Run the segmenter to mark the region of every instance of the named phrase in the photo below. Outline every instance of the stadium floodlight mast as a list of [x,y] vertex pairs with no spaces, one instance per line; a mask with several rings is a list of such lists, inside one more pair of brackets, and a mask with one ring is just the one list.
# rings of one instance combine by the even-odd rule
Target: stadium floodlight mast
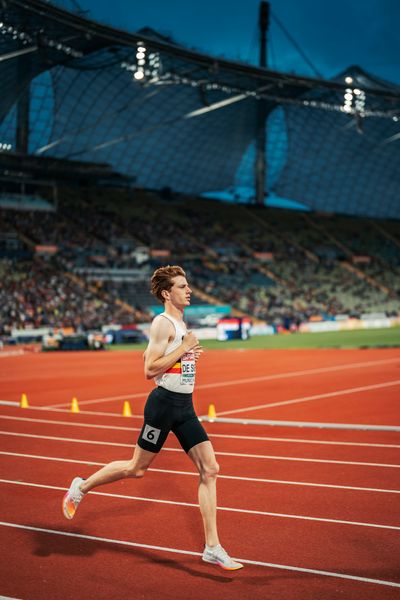
[[[340,110],[350,115],[354,115],[357,132],[361,134],[363,133],[362,118],[366,116],[366,111],[365,107],[366,101],[366,92],[358,88],[349,87],[345,89],[343,105],[340,108]],[[345,76],[345,83],[350,86],[355,82],[352,76]]]
[[149,50],[142,41],[138,41],[136,44],[135,58],[125,59],[121,64],[121,68],[131,72],[133,80],[143,83],[150,84],[158,83],[160,81],[161,71],[161,64],[160,53],[153,51],[149,53]]

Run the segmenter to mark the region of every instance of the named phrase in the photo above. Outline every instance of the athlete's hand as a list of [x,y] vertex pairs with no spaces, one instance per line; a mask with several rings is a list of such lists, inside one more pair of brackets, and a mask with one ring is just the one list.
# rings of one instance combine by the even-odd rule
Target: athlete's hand
[[199,342],[196,335],[191,331],[189,331],[182,337],[182,342],[185,348],[185,351],[193,350],[195,347],[199,345]]
[[197,362],[201,355],[204,351],[203,347],[198,344],[195,348],[192,349],[192,350],[194,354],[195,361]]

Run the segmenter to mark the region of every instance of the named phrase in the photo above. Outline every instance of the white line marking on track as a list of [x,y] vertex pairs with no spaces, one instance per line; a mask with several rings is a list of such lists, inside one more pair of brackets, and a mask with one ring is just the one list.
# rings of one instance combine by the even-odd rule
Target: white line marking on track
[[25,417],[21,417],[6,415],[0,415],[0,419],[19,421],[38,423],[42,423],[60,425],[72,426],[88,428],[92,428],[110,430],[114,430],[131,431],[135,428],[129,427],[104,425],[87,423],[68,421],[51,420],[45,419],[40,419]]
[[[250,477],[218,474],[218,478],[223,479],[248,482],[277,484],[282,485],[291,485],[334,489],[356,491],[400,494],[400,490],[351,486],[332,484],[292,481]],[[21,458],[25,458],[68,463],[76,465],[84,465],[100,467],[104,466],[106,463],[58,457],[52,457],[40,455],[36,455],[4,451],[0,451],[0,455]],[[198,472],[193,472],[176,470],[151,468],[147,471],[178,475],[198,477]]]
[[[99,542],[158,551],[200,557],[202,553],[193,551],[133,542],[125,540],[121,540],[81,534],[70,532],[42,528],[15,523],[0,521],[1,526],[42,533],[62,536],[96,542]],[[385,580],[369,578],[353,575],[313,569],[287,565],[270,563],[240,558],[236,559],[243,563],[269,568],[275,568],[285,570],[325,576],[349,580],[386,586],[400,588],[400,583]]]
[[288,378],[322,373],[331,372],[375,366],[383,364],[400,363],[400,358],[391,358],[393,359],[388,359],[358,363],[349,363],[327,367],[288,372],[289,373],[282,373],[231,380],[206,384],[196,385],[196,389],[204,389],[222,387],[229,385],[234,385],[255,383],[260,381],[264,381]]
[[400,444],[369,443],[365,442],[330,441],[328,440],[318,440],[299,438],[286,438],[262,436],[250,436],[230,434],[224,434],[208,433],[208,437],[213,437],[231,439],[246,440],[263,441],[283,443],[297,443],[321,445],[347,446],[364,447],[371,447],[400,449]]
[[[86,405],[97,404],[119,400],[128,400],[138,398],[146,398],[149,394],[151,390],[147,390],[147,391],[135,393],[128,393],[123,395],[107,397],[88,400],[79,401],[80,406]],[[61,408],[70,406],[70,402],[68,403],[62,403],[50,405],[46,408]]]
[[[240,435],[224,433],[208,433],[209,437],[243,440],[250,440],[272,442],[286,442],[302,444],[326,444],[334,446],[359,446],[367,448],[400,448],[400,444],[382,444],[366,442],[348,442],[325,440],[309,440],[302,438],[287,438],[251,435]],[[94,429],[106,429],[122,431],[140,431],[140,427],[124,427],[116,425],[99,425],[96,423],[86,423],[67,421],[55,421],[47,419],[35,419],[27,417],[17,417],[5,415],[0,415],[0,419],[9,419],[19,421],[24,421],[42,423],[48,423],[54,425],[69,425],[73,427],[91,427]],[[84,414],[119,417],[121,416],[114,413],[96,413],[85,411]],[[71,411],[58,411],[70,414]],[[43,410],[37,407],[32,410]],[[143,419],[143,415],[139,418]],[[120,417],[124,419],[127,417]]]
[[[319,368],[288,372],[233,380],[221,381],[213,383],[196,385],[196,390],[216,388],[234,385],[247,384],[265,381],[295,377],[330,372],[368,367],[384,364],[399,363],[399,358],[379,360],[345,364]],[[86,400],[79,403],[81,405],[85,405],[108,402],[115,400],[139,398],[146,397],[151,390],[134,394],[128,393],[124,395]],[[51,407],[58,408],[68,407],[70,403],[53,404]]]
[[4,358],[17,356],[21,356],[27,353],[22,349],[16,349],[14,350],[4,350],[0,351],[0,358]]
[[[218,506],[216,510],[228,512],[233,512],[253,515],[292,519],[312,521],[335,524],[367,527],[400,531],[400,526],[396,526],[372,523],[336,519],[292,514],[280,513],[238,508]],[[165,500],[154,498],[136,496],[121,494],[93,491],[89,494],[95,495],[128,500],[138,501],[188,507],[199,509],[198,504],[179,501]],[[65,492],[68,488],[58,486],[28,482],[4,479],[0,479],[0,483],[29,487],[61,491]]]
[[220,451],[216,451],[216,455],[231,456],[237,457],[258,459],[273,460],[278,460],[300,462],[322,463],[327,464],[336,464],[358,466],[393,468],[400,468],[400,465],[388,463],[376,463],[353,461],[334,460],[326,459],[320,459],[299,457],[285,456],[265,455],[242,453],[235,453]]
[[[91,411],[85,409],[83,412],[84,415],[89,415],[105,417],[111,417],[127,419],[127,417],[123,416],[121,410],[121,413],[116,413],[101,411]],[[29,408],[32,410],[47,411],[57,413],[57,412],[62,413],[70,414],[72,409],[66,409],[56,408],[45,406],[30,406]],[[133,414],[129,416],[129,419],[139,419],[143,420],[143,414]]]
[[[298,457],[273,455],[267,455],[229,452],[223,451],[215,451],[216,456],[226,456],[244,458],[260,459],[265,460],[279,460],[293,462],[306,462],[328,464],[335,464],[357,466],[392,468],[400,468],[400,465],[389,463],[375,463],[355,461],[350,461],[326,459],[322,459]],[[110,442],[99,440],[90,440],[74,438],[68,438],[60,436],[48,436],[16,432],[0,431],[0,435],[19,437],[24,437],[36,439],[46,439],[56,441],[88,444],[89,445],[99,445],[119,447],[125,447],[134,448],[137,444],[126,444],[114,442]],[[162,451],[177,452],[182,453],[182,448],[172,448],[163,446]]]
[[328,392],[311,396],[301,397],[289,400],[265,404],[218,412],[218,416],[235,414],[268,408],[294,404],[343,395],[357,393],[374,389],[379,389],[393,386],[400,385],[400,379],[378,384],[373,384],[366,386],[343,389],[332,392]]
[[[24,437],[34,439],[57,441],[72,443],[80,443],[94,445],[108,446],[117,447],[134,448],[134,444],[130,444],[122,443],[83,439],[63,437],[57,436],[52,436],[33,434],[15,432],[3,431],[0,430],[0,435],[9,436],[20,437]],[[176,449],[177,451],[180,449]]]
[[242,425],[254,425],[286,427],[327,429],[367,431],[392,432],[400,432],[400,425],[378,425],[347,423],[318,422],[296,421],[267,420],[263,419],[236,418],[222,417],[216,417],[212,420],[207,416],[202,416],[198,418],[202,422],[232,423]]

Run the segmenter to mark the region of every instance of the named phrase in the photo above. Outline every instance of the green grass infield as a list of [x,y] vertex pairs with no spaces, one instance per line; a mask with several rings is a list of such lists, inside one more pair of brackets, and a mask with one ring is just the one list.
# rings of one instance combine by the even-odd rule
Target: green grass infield
[[[391,347],[400,347],[400,326],[382,329],[372,329],[334,332],[285,334],[262,336],[257,336],[245,341],[237,340],[222,342],[215,340],[202,340],[201,343],[204,348],[211,349],[267,349],[342,348],[368,348]],[[133,350],[144,351],[146,344],[125,344],[109,346],[110,350]]]

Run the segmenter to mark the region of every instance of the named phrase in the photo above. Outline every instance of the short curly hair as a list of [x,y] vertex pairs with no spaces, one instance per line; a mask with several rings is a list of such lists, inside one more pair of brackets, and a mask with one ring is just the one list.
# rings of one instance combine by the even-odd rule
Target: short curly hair
[[155,270],[151,278],[151,293],[159,300],[164,304],[165,300],[162,295],[162,291],[166,290],[170,291],[173,285],[172,279],[175,277],[180,276],[186,277],[186,274],[182,267],[175,265],[167,265],[159,268]]

